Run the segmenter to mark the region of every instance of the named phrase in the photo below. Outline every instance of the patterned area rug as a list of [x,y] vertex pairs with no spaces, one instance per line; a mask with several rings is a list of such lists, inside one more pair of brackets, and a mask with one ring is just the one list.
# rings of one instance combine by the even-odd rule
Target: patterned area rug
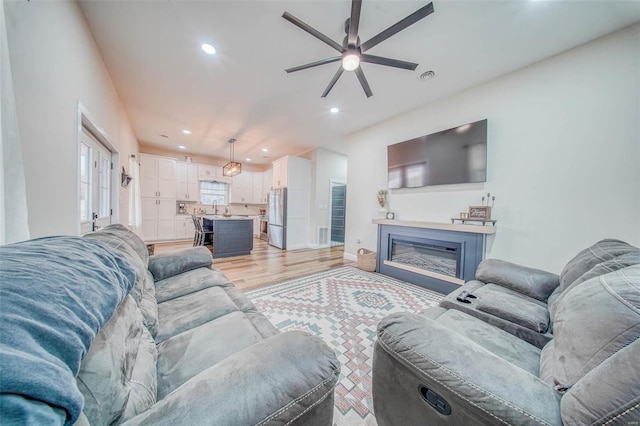
[[333,348],[342,365],[340,378],[335,391],[334,426],[376,425],[373,409],[371,386],[371,377],[373,346],[376,336],[376,327],[380,319],[394,312],[405,311],[419,312],[430,306],[436,306],[442,295],[375,273],[366,272],[351,266],[339,268],[245,293],[279,330],[303,330],[319,336]]

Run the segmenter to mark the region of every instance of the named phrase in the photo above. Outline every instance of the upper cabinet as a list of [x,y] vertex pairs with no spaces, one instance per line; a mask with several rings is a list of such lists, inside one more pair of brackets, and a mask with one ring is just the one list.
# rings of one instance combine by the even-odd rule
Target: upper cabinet
[[182,162],[177,162],[176,166],[177,200],[184,201],[199,201],[199,173],[202,166],[198,166],[197,164]]
[[176,199],[176,159],[141,154],[139,155],[140,165],[140,175],[141,197],[153,197],[167,199]]
[[287,187],[288,163],[288,156],[287,156],[273,162],[272,175],[272,188],[280,188]]
[[232,178],[223,175],[223,168],[219,166],[203,165],[198,165],[198,180],[213,181],[230,183],[232,182]]

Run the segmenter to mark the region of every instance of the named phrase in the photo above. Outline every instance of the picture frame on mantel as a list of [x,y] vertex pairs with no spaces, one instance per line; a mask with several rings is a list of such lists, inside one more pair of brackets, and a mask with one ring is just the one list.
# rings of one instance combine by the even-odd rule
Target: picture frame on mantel
[[491,219],[491,206],[469,206],[468,215],[468,219],[487,219],[487,220]]

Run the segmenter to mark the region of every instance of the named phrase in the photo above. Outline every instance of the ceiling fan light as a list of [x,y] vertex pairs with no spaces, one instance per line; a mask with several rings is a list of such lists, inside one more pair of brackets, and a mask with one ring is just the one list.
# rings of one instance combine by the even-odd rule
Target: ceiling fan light
[[360,59],[358,55],[353,53],[351,54],[345,55],[342,60],[342,65],[344,70],[347,71],[353,71],[359,67]]

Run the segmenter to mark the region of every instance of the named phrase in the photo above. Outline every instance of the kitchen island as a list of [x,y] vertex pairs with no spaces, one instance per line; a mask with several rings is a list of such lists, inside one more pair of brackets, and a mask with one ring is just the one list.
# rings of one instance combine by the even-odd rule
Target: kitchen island
[[213,230],[213,258],[220,258],[234,256],[246,255],[250,253],[253,248],[253,220],[246,217],[238,216],[225,217],[221,215],[201,215],[203,220],[203,228],[206,230]]

